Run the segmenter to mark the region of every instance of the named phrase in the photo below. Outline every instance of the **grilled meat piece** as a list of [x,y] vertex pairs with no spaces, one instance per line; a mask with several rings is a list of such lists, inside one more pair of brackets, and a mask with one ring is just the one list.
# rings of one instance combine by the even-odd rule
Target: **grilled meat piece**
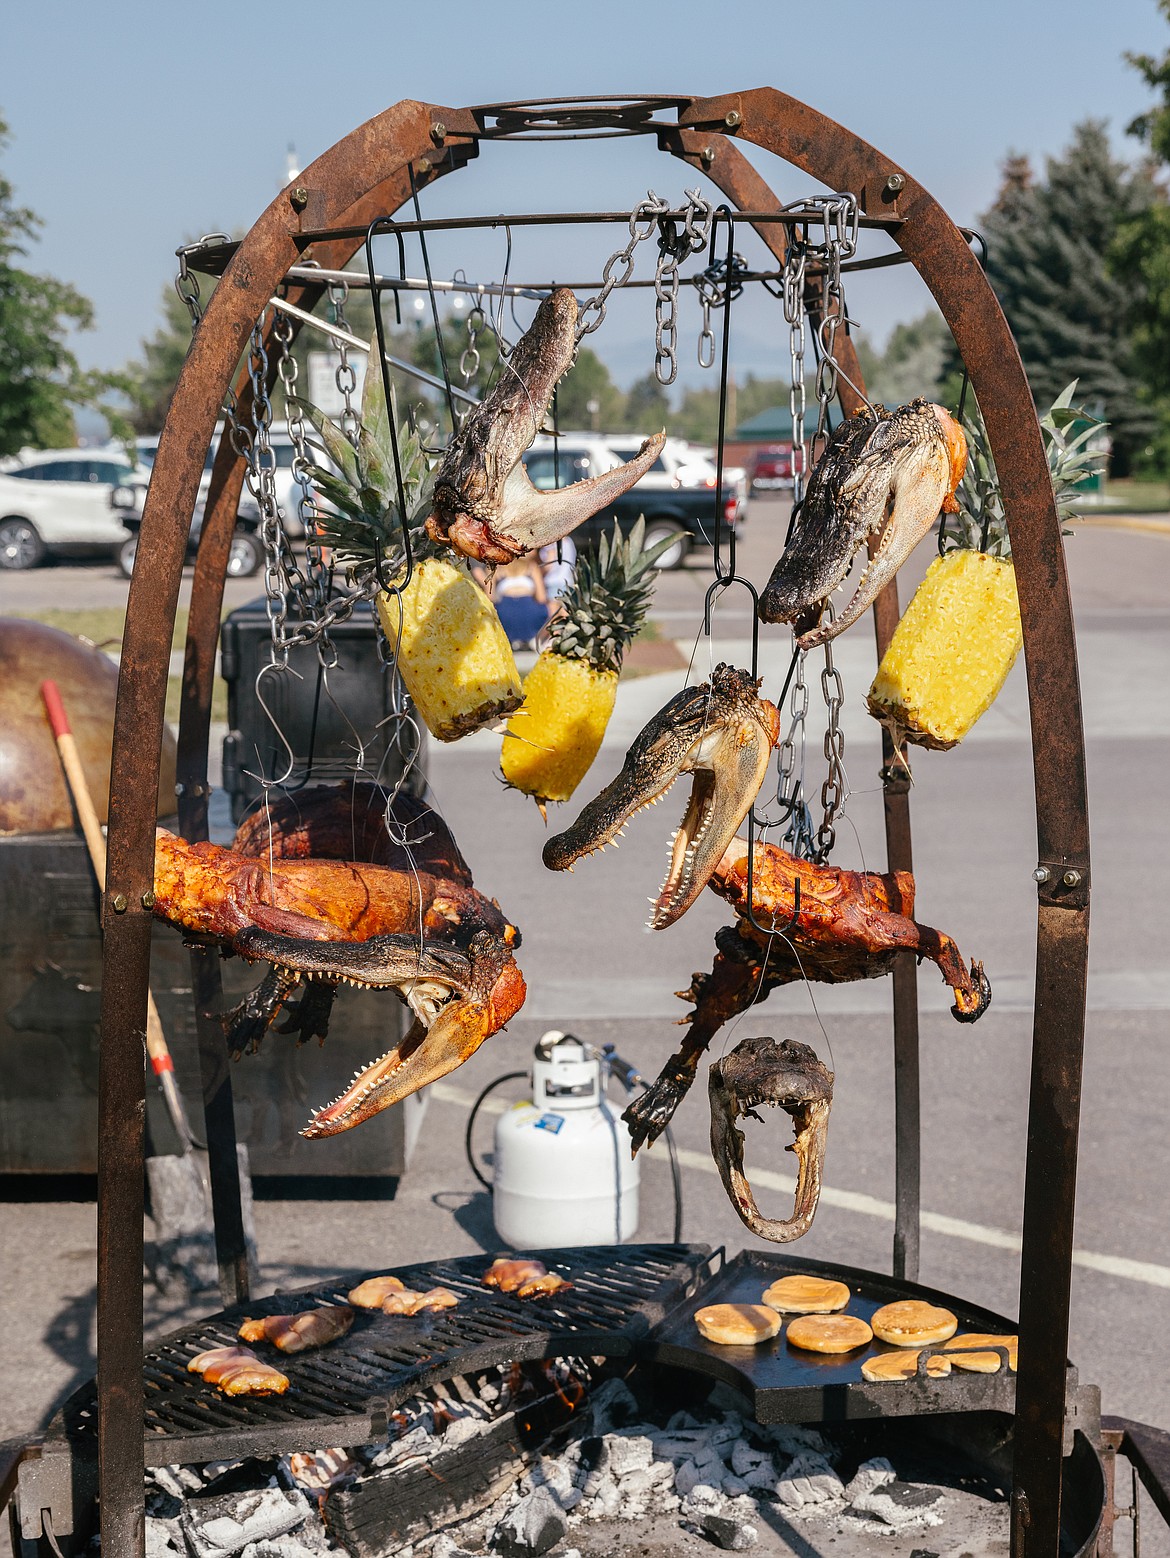
[[248,1394],[262,1395],[283,1394],[288,1390],[290,1382],[286,1376],[260,1359],[247,1348],[219,1347],[199,1354],[188,1363],[188,1372],[195,1372],[229,1396]]
[[282,1351],[290,1354],[325,1346],[347,1334],[354,1322],[354,1310],[347,1306],[325,1306],[291,1315],[268,1316],[258,1320],[245,1319],[237,1334],[241,1340],[247,1342],[268,1341]]
[[542,1262],[534,1259],[501,1257],[495,1260],[482,1279],[485,1285],[496,1287],[507,1293],[515,1293],[520,1299],[548,1296],[573,1286],[556,1272],[550,1273]]

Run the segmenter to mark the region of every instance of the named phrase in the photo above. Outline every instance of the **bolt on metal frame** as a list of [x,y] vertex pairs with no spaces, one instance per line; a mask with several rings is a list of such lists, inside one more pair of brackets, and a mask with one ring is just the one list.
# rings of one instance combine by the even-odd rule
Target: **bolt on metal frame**
[[[930,288],[953,334],[983,413],[1008,513],[1021,607],[1033,746],[1038,844],[1037,966],[1021,1274],[1012,1553],[1058,1555],[1066,1361],[1088,937],[1089,851],[1083,733],[1074,633],[1061,539],[1040,430],[1017,348],[985,276],[965,237],[926,190],[876,149],[797,99],[768,88],[711,98],[621,98],[447,108],[406,99],[365,123],[314,162],[270,204],[232,255],[194,336],[161,434],[128,601],[112,756],[99,1093],[98,1312],[99,1462],[105,1549],[130,1558],[144,1553],[142,1329],[144,1031],[149,969],[156,788],[169,655],[190,512],[220,408],[256,322],[313,234],[312,258],[326,269],[342,269],[358,250],[370,223],[477,155],[479,140],[654,134],[661,148],[706,173],[738,211],[779,211],[780,203],[733,141],[751,141],[836,191],[853,192],[867,218],[878,219]],[[215,652],[227,559],[244,472],[243,460],[225,437],[216,454],[193,582],[184,664],[178,759],[179,825],[189,840],[207,837],[207,753]],[[912,1280],[918,1267],[918,1041],[913,961],[905,958],[893,976],[898,1166],[895,1272]],[[199,1019],[206,1105],[216,1116],[220,1151],[211,1157],[224,1299],[245,1290],[230,1091],[215,1023]],[[911,868],[908,795],[887,739],[883,777],[889,867]],[[853,411],[862,379],[846,336],[838,347],[841,407]],[[219,977],[214,953],[195,953],[196,1001],[203,1014],[212,1006]],[[899,615],[895,583],[874,604],[878,650],[885,648]],[[327,283],[298,278],[285,294],[294,305],[311,310]],[[749,220],[782,265],[786,246],[785,226]],[[252,391],[246,376],[235,388],[240,417],[250,415]]]

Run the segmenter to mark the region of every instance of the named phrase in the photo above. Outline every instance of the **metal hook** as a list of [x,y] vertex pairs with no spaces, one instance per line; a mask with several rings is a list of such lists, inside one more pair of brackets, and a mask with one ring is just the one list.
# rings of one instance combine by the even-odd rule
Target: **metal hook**
[[[301,679],[300,673],[294,670],[287,662],[280,664],[270,662],[260,668],[255,678],[254,689],[258,703],[268,719],[287,754],[287,766],[284,773],[277,779],[268,779],[261,773],[252,775],[265,791],[285,786],[296,768],[295,752],[264,696],[261,683],[269,673],[291,674]],[[256,748],[257,761],[263,771],[263,764],[260,753]]]
[[753,811],[749,810],[748,819],[746,897],[746,917],[751,925],[762,934],[769,937],[778,936],[785,937],[790,934],[799,919],[801,900],[801,887],[799,873],[794,876],[794,904],[792,913],[787,923],[782,926],[762,924],[755,918],[753,896],[753,879],[755,832]]
[[[720,543],[720,529],[723,518],[723,483],[725,459],[727,391],[732,292],[729,284],[723,309],[719,395],[717,460],[716,479],[714,495],[714,565],[717,583],[730,583],[736,576],[736,538],[734,525],[729,527],[727,572],[723,571]],[[734,219],[730,207],[722,202],[714,211],[710,241],[710,258],[714,264],[715,245],[719,221],[722,215],[727,225],[726,276],[730,278],[734,247]],[[758,637],[753,618],[753,657],[755,656]],[[705,622],[709,624],[709,609],[705,613]]]
[[740,584],[748,591],[752,599],[752,635],[751,674],[754,680],[758,680],[758,652],[759,630],[758,605],[759,601],[758,593],[752,583],[741,575],[731,574],[716,578],[706,591],[704,605],[704,636],[711,637],[711,608],[716,592],[721,591],[733,584]]

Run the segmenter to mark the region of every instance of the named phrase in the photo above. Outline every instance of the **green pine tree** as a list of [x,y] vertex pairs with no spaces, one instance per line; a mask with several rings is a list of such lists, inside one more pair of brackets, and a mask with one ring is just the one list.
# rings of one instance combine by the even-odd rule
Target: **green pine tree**
[[1134,334],[1138,311],[1132,279],[1120,273],[1110,257],[1119,234],[1154,203],[1158,193],[1148,168],[1130,166],[1111,157],[1104,124],[1090,119],[1075,127],[1071,145],[1060,156],[1048,160],[1044,179],[1034,178],[1023,158],[1009,158],[996,202],[981,220],[988,244],[988,274],[1019,345],[1033,394],[1039,404],[1050,405],[1065,385],[1075,378],[1082,403],[1097,410],[1112,427],[1114,474],[1125,474],[1148,443],[1158,420],[1143,394]]

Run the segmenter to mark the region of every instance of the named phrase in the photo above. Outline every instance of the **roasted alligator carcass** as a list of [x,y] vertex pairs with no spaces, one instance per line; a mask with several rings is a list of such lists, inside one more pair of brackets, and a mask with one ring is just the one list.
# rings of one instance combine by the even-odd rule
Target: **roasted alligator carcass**
[[540,491],[532,486],[521,458],[541,428],[558,381],[569,370],[576,352],[577,301],[569,289],[557,288],[542,302],[532,323],[503,365],[496,385],[453,437],[435,475],[432,512],[425,527],[433,540],[446,543],[470,557],[493,563],[507,563],[528,551],[556,541],[632,487],[648,471],[664,445],[664,432],[645,441],[635,457],[614,469],[554,491]]
[[708,683],[681,689],[646,725],[629,748],[621,772],[582,812],[570,828],[546,841],[542,858],[549,869],[563,870],[617,838],[635,813],[660,800],[682,774],[692,774],[691,794],[680,825],[671,838],[668,872],[651,910],[648,928],[661,929],[675,922],[697,898],[759,792],[780,729],[777,708],[758,694],[759,683],[744,671],[720,663]]
[[[335,989],[343,982],[374,989],[393,989],[410,1007],[416,1020],[399,1044],[360,1072],[340,1097],[316,1113],[301,1134],[315,1138],[348,1129],[456,1068],[517,1012],[525,997],[525,983],[512,955],[520,936],[495,904],[474,889],[467,866],[440,817],[416,799],[401,794],[388,811],[382,791],[372,784],[319,787],[280,797],[242,825],[233,850],[206,843],[190,844],[161,828],[156,835],[155,914],[182,929],[187,940],[217,943],[225,952],[272,964],[271,973],[224,1021],[229,1043],[234,1050],[256,1045],[299,983],[307,989],[299,1005],[289,1009],[285,1030],[324,1038]],[[379,860],[346,857],[363,851]]]
[[[812,473],[790,537],[759,601],[759,615],[762,621],[793,623],[804,650],[829,640],[853,623],[874,601],[942,511],[958,511],[954,493],[964,473],[968,448],[962,429],[943,407],[917,399],[890,412],[879,406],[858,412],[837,427]],[[849,604],[835,620],[816,625],[833,591],[845,581],[855,556],[871,535],[878,538],[874,553]]]
[[[798,1041],[763,1038],[745,1039],[709,1068],[709,1091],[712,1153],[729,1199],[746,1227],[770,1242],[788,1242],[802,1236],[811,1224],[819,1199],[834,1078],[810,1047]],[[744,1170],[744,1134],[736,1122],[745,1118],[760,1119],[760,1107],[781,1108],[793,1121],[794,1141],[785,1148],[797,1156],[798,1177],[792,1218],[781,1221],[762,1216]]]
[[952,1014],[959,1022],[977,1021],[990,1003],[991,988],[980,963],[972,962],[969,970],[952,938],[913,919],[915,884],[911,872],[856,872],[801,860],[772,844],[756,844],[753,859],[752,912],[762,931],[747,916],[747,844],[737,837],[723,856],[708,885],[734,907],[739,919],[716,933],[716,956],[711,973],[696,973],[689,989],[679,995],[695,1005],[686,1039],[652,1085],[624,1111],[635,1151],[661,1134],[694,1079],[698,1061],[717,1031],[735,1015],[765,999],[773,989],[800,979],[831,983],[878,977],[891,972],[897,955],[905,950],[935,962],[954,995]]

